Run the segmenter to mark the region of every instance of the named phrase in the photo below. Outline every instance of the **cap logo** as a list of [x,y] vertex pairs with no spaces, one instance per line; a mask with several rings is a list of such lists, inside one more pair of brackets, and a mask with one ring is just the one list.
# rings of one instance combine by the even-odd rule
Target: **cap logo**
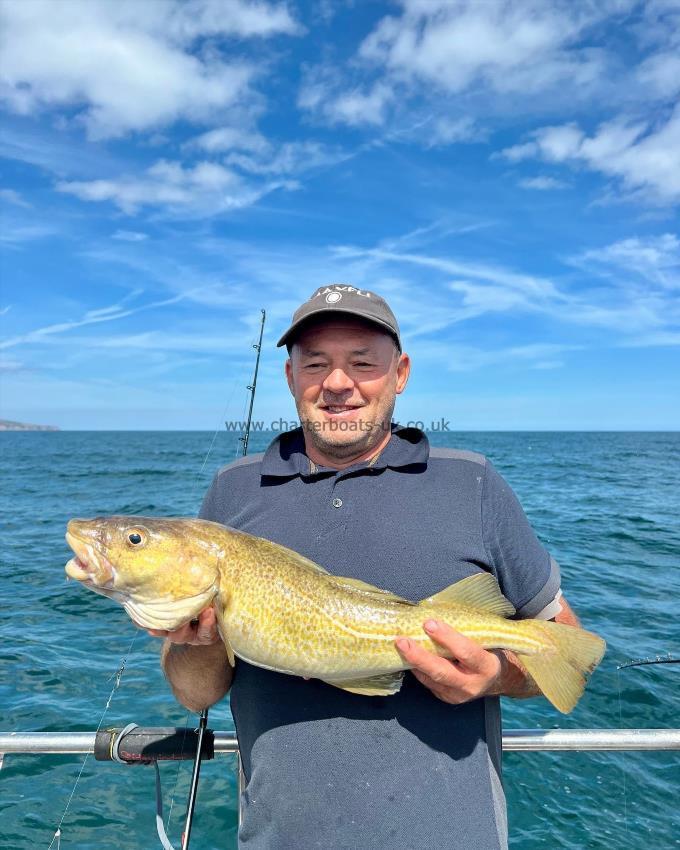
[[325,301],[329,304],[335,304],[340,301],[342,297],[342,293],[335,291],[326,293]]
[[[350,293],[367,298],[371,298],[372,293],[366,290],[361,290],[349,285],[341,284],[332,284],[328,286],[319,288],[309,300],[322,296],[326,296],[325,300],[329,303],[339,300],[343,292]],[[337,299],[329,300],[329,296],[339,295]]]

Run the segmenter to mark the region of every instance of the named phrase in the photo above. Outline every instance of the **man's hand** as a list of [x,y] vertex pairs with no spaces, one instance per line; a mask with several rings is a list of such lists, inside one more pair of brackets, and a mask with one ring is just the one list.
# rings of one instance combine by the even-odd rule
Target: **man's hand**
[[233,669],[229,663],[226,650],[218,632],[214,607],[209,607],[201,612],[198,618],[173,631],[148,629],[148,634],[165,639],[161,652],[161,666],[177,700],[191,711],[199,712],[215,703],[225,695],[231,686]]
[[397,638],[396,647],[411,669],[414,676],[438,698],[450,704],[461,704],[480,697],[498,694],[503,663],[499,653],[488,651],[472,640],[457,632],[441,621],[427,620],[423,627],[427,635],[451,654],[451,659],[442,658],[426,650],[407,638]]
[[171,631],[151,629],[147,630],[150,635],[167,639],[169,643],[188,645],[211,645],[220,642],[220,638],[217,628],[214,608],[210,607],[200,613],[198,619],[190,621],[176,630]]

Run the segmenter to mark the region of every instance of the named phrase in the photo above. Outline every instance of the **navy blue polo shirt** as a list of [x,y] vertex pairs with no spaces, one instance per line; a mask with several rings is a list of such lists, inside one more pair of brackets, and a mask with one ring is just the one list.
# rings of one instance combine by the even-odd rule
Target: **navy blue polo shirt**
[[[501,778],[501,730],[498,698],[482,698],[458,707],[443,703],[407,673],[401,691],[390,697],[368,697],[348,693],[321,682],[268,671],[238,659],[230,696],[246,781],[239,846],[256,850],[361,850],[368,847],[413,850],[439,846],[452,850],[500,850],[507,847],[507,830]],[[484,457],[473,452],[431,448],[423,432],[393,425],[392,436],[374,464],[360,463],[341,470],[314,466],[306,455],[301,428],[275,438],[265,453],[241,459],[218,471],[204,500],[200,516],[280,543],[315,561],[333,574],[358,578],[416,602],[473,573],[492,572],[521,617],[535,616],[559,591],[559,569],[534,534],[512,490]]]

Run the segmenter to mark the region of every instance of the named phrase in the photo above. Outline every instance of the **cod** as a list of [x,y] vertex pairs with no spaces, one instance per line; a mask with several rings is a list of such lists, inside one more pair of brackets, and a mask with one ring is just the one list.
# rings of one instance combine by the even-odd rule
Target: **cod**
[[216,523],[196,519],[113,516],[70,520],[65,538],[76,555],[66,564],[66,574],[92,590],[120,602],[135,622],[148,629],[175,630],[213,604],[219,629],[231,665],[238,658],[265,669],[321,680],[350,692],[370,696],[386,696],[398,692],[407,666],[395,647],[395,638],[403,635],[433,653],[446,657],[445,649],[430,640],[421,626],[429,618],[439,619],[487,649],[507,649],[515,652],[546,698],[564,714],[572,710],[583,693],[587,677],[603,657],[605,642],[598,636],[582,629],[545,621],[507,619],[516,613],[491,574],[481,573],[465,578],[417,604],[356,579],[335,576],[291,549]]

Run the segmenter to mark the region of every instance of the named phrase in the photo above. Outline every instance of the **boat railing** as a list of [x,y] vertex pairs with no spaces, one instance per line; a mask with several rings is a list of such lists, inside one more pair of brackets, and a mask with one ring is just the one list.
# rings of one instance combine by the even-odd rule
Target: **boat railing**
[[[217,755],[232,754],[237,756],[236,767],[240,800],[245,784],[238,742],[233,732],[205,729],[200,739],[197,729],[166,727],[140,727],[130,724],[124,727],[82,732],[51,732],[17,731],[0,733],[0,769],[5,755],[53,755],[94,754],[97,760],[116,760],[128,763],[149,763],[167,760],[195,759],[197,743],[201,739],[201,759],[211,759]],[[502,743],[505,752],[549,751],[651,751],[680,750],[680,729],[591,729],[511,729],[503,731]],[[239,805],[238,819],[240,828],[242,811]],[[127,732],[133,726],[134,732]]]
[[[517,729],[503,730],[503,751],[629,751],[680,750],[680,729],[605,729]],[[79,754],[94,753],[97,733],[93,731],[77,732],[55,732],[14,731],[0,733],[0,754],[27,754],[42,755]],[[226,731],[212,731],[212,748],[215,755],[238,754],[238,742],[233,733]],[[157,760],[173,760],[194,758],[195,754],[195,738],[192,751],[190,738],[189,745],[180,753],[159,754]],[[142,731],[161,739],[170,732],[163,727],[151,727]],[[194,730],[171,730],[177,738]],[[121,729],[109,729],[103,733],[111,736],[120,733]],[[147,757],[136,760],[154,760],[152,752]],[[204,754],[202,758],[211,758],[212,754]]]

